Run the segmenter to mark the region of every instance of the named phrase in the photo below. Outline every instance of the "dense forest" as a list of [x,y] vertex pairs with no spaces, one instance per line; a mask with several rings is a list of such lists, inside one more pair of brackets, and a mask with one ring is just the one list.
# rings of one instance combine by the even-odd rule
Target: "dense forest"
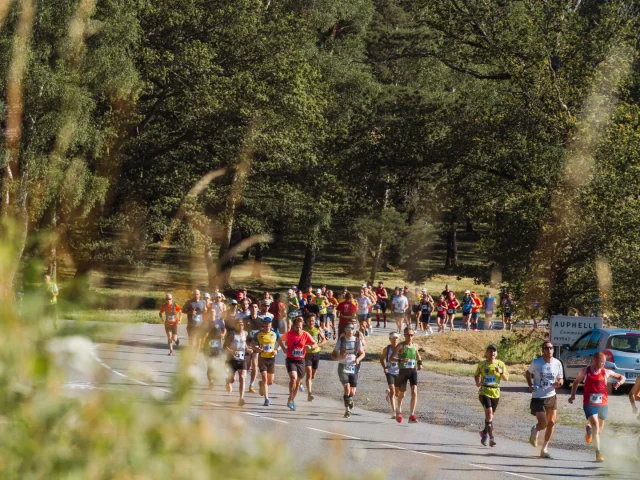
[[14,247],[14,261],[3,279],[6,289],[23,280],[29,262],[52,266],[63,255],[72,260],[76,277],[109,264],[136,264],[151,244],[177,245],[200,256],[207,266],[210,284],[226,285],[235,259],[247,252],[260,261],[275,246],[305,251],[299,284],[309,285],[317,252],[342,240],[352,246],[353,266],[373,281],[385,265],[405,267],[418,260],[422,245],[440,237],[447,242],[446,267],[456,268],[456,231],[483,226],[477,248],[485,263],[471,272],[480,282],[507,285],[523,299],[539,299],[550,314],[574,309],[587,313],[602,302],[620,323],[636,322],[640,315],[636,283],[640,273],[640,0],[58,0],[54,3],[18,0],[0,5],[0,119],[3,131],[2,238]]

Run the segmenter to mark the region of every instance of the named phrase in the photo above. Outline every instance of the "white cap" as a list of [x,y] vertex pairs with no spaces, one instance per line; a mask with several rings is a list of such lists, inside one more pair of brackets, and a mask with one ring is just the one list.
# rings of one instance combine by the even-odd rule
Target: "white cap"
[[216,292],[214,295],[214,297],[218,298],[222,297],[222,294],[220,292]]
[[464,294],[465,293],[466,294],[470,294],[471,293],[470,290],[465,290]]
[[427,293],[427,289],[426,288],[422,288],[422,292],[425,293]]
[[398,338],[401,336],[396,332],[392,332],[389,334],[389,338]]
[[289,289],[287,293],[290,294],[294,293],[294,290],[293,289]]
[[361,288],[366,288],[367,286],[366,282],[365,284],[364,282],[361,286]]
[[172,299],[172,295],[171,293],[167,293],[165,296],[165,299]]
[[321,294],[322,292],[322,290],[318,288],[317,290],[316,288],[316,294]]
[[237,300],[233,299],[232,299],[230,303],[233,304],[238,304]]
[[205,293],[203,298],[207,299],[211,299],[211,297],[210,293]]

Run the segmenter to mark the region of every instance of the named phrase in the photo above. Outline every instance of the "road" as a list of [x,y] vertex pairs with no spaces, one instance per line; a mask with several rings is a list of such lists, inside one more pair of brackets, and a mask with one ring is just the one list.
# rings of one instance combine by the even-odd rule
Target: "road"
[[[546,460],[538,458],[539,450],[526,443],[500,439],[496,448],[482,447],[477,434],[448,427],[428,424],[397,424],[389,415],[355,408],[351,419],[343,419],[343,404],[330,399],[317,397],[309,404],[304,394],[298,395],[296,413],[286,409],[287,388],[276,384],[271,389],[272,406],[265,408],[259,395],[247,393],[245,407],[238,407],[237,382],[233,393],[227,393],[221,383],[212,392],[206,389],[206,369],[204,359],[200,356],[195,367],[198,381],[194,395],[194,408],[211,417],[213,422],[228,422],[230,418],[242,422],[248,433],[261,432],[277,436],[293,450],[295,462],[327,460],[345,472],[366,475],[382,471],[384,478],[403,479],[422,478],[455,479],[465,478],[490,479],[600,478],[604,477],[637,479],[639,464],[630,459],[629,452],[636,447],[627,445],[627,452],[603,448],[608,462],[604,464],[594,464],[594,454],[552,449],[553,459]],[[104,388],[138,390],[141,395],[169,394],[171,382],[179,366],[179,355],[169,358],[162,325],[135,324],[125,326],[104,338],[94,347],[95,359],[110,375],[99,386],[79,376],[69,378],[68,389],[78,391]],[[180,325],[181,347],[186,341],[186,328]],[[320,369],[319,374],[334,375],[334,368]],[[428,393],[423,391],[419,401],[428,402]],[[277,378],[284,379],[284,370],[280,365]]]

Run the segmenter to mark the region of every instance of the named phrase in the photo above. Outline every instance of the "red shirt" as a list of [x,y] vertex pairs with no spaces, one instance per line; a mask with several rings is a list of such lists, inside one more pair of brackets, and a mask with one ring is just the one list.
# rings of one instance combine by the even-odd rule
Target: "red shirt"
[[286,315],[286,308],[282,302],[278,301],[273,301],[268,308],[268,312],[272,314],[275,320],[279,320],[283,319]]
[[342,317],[353,317],[357,314],[357,306],[350,301],[345,300],[338,305],[337,310],[340,321],[340,323],[346,323],[347,319],[345,318],[343,321]]
[[591,371],[590,365],[586,370],[585,374],[583,392],[584,396],[583,403],[585,405],[598,406],[608,406],[608,392],[606,374],[604,367],[596,374]]
[[438,301],[436,308],[436,309],[439,315],[440,314],[444,315],[444,313],[446,309],[447,304],[443,301]]
[[287,351],[286,353],[287,357],[296,360],[301,360],[305,358],[306,352],[306,346],[315,343],[313,339],[309,333],[303,331],[298,335],[292,330],[283,335],[283,340],[287,346]]
[[459,305],[458,301],[454,298],[455,299],[451,299],[447,300],[447,308],[450,310],[455,310]]
[[472,296],[472,313],[477,313],[482,305],[482,301],[478,298],[477,297],[473,298]]
[[375,291],[378,301],[387,299],[388,297],[386,290],[384,287],[380,287]]

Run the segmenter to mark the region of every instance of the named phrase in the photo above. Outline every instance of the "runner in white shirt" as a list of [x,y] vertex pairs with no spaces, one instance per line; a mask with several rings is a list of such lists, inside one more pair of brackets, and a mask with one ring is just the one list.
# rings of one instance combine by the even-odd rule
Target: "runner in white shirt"
[[563,370],[562,363],[557,359],[553,357],[553,344],[546,340],[542,346],[542,356],[533,360],[526,374],[526,379],[532,394],[530,406],[532,415],[536,416],[538,423],[531,428],[530,444],[536,448],[538,432],[545,430],[544,443],[540,454],[541,458],[551,458],[548,452],[548,446],[555,426],[557,411],[556,389],[563,385]]
[[358,297],[356,297],[357,305],[357,316],[360,327],[360,331],[366,336],[370,335],[369,334],[369,325],[368,321],[369,317],[369,307],[373,304],[370,298],[366,294],[365,289],[361,289]]
[[404,322],[406,314],[408,307],[408,300],[401,289],[396,296],[395,295],[392,301],[394,316],[399,334],[404,331]]

